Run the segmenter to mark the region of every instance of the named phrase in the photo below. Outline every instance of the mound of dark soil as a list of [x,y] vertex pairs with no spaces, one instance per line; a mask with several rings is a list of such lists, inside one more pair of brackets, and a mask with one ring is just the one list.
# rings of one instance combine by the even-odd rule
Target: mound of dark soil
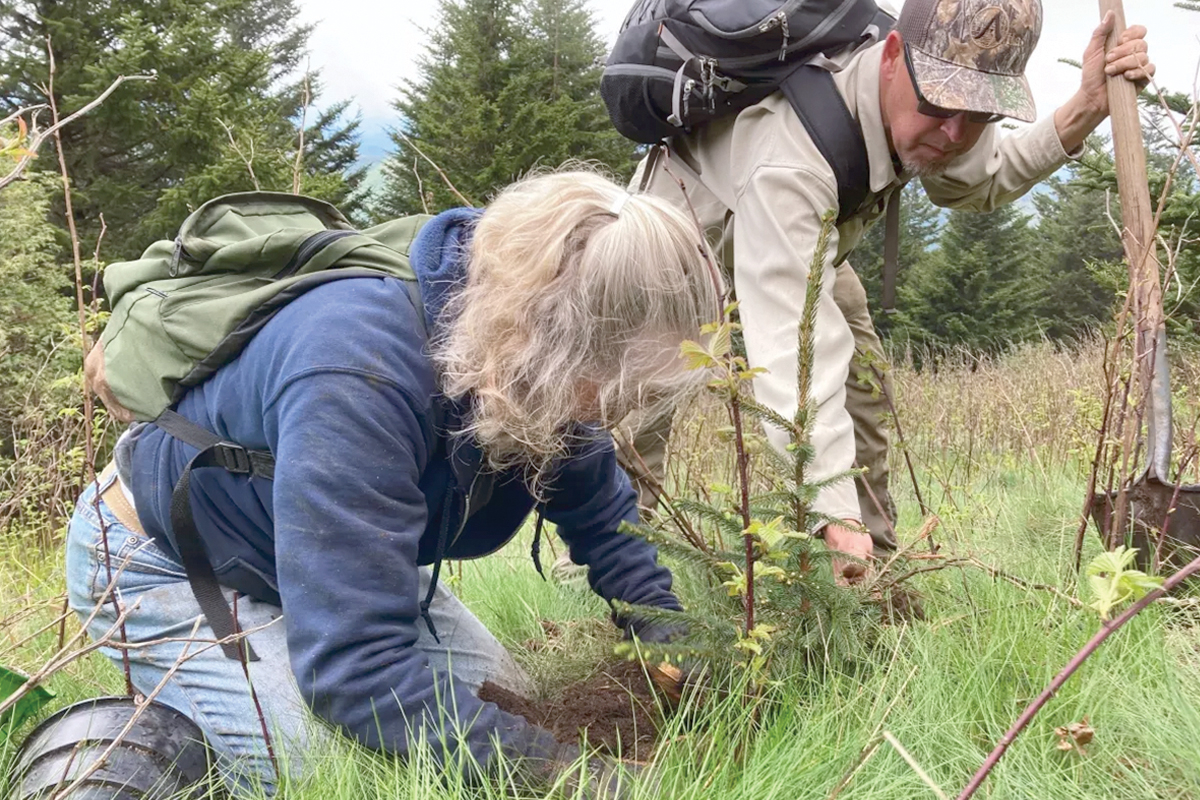
[[479,692],[480,699],[494,703],[505,711],[522,716],[531,722],[549,730],[561,741],[579,741],[610,755],[633,760],[644,760],[651,754],[661,720],[654,687],[648,682],[642,665],[636,662],[621,661],[606,666],[588,679],[569,686],[548,701],[534,702],[486,681]]

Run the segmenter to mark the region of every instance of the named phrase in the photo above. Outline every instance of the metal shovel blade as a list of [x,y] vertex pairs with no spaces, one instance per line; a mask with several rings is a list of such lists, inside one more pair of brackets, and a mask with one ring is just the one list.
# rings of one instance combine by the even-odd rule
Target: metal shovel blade
[[1091,513],[1105,547],[1110,550],[1121,543],[1138,550],[1137,563],[1140,569],[1181,568],[1200,554],[1200,484],[1178,485],[1169,482],[1169,467],[1172,444],[1171,399],[1165,329],[1160,327],[1155,338],[1153,376],[1148,404],[1148,465],[1146,471],[1126,489],[1128,508],[1124,530],[1115,530],[1117,491],[1096,494],[1093,498]]
[[1140,570],[1180,568],[1200,554],[1200,484],[1177,486],[1162,482],[1155,478],[1144,476],[1128,489],[1128,516],[1124,531],[1114,531],[1116,492],[1095,494],[1091,514],[1106,549],[1122,544],[1137,549],[1137,565]]

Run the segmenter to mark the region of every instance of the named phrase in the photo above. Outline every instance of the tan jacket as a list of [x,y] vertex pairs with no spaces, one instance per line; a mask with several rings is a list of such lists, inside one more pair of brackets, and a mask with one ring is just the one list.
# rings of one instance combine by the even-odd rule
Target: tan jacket
[[[808,272],[824,212],[838,207],[835,177],[782,93],[776,93],[732,118],[713,122],[677,142],[677,152],[666,162],[674,177],[658,168],[649,185],[651,193],[683,203],[682,179],[692,204],[735,283],[750,365],[769,370],[754,382],[757,399],[789,419],[796,409],[796,344]],[[834,266],[858,244],[866,227],[883,213],[888,194],[903,182],[895,170],[881,119],[879,73],[883,44],[879,43],[854,54],[833,78],[848,107],[861,124],[869,160],[871,199],[863,213],[839,226],[830,243],[817,318],[813,394],[818,413],[812,439],[816,454],[811,477],[819,481],[852,468],[855,454],[852,421],[845,408],[845,384],[854,350],[852,334],[833,299]],[[940,206],[984,212],[1016,199],[1068,161],[1050,117],[1005,137],[996,125],[990,126],[973,149],[956,160],[942,176],[922,180],[930,201]],[[813,509],[836,518],[862,520],[855,488],[847,479],[822,490]],[[782,431],[771,428],[768,438],[779,448],[788,443]]]

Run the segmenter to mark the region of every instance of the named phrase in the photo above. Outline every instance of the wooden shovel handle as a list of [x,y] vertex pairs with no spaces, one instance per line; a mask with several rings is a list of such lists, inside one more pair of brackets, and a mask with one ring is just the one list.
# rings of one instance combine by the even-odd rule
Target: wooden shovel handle
[[[1135,359],[1139,388],[1147,401],[1148,439],[1148,475],[1167,483],[1172,433],[1169,373],[1166,355],[1166,337],[1159,266],[1155,244],[1155,225],[1148,184],[1145,150],[1137,104],[1137,88],[1120,74],[1107,77],[1106,82],[1114,141],[1115,159],[1123,225],[1123,241],[1129,267],[1135,326]],[[1102,19],[1109,10],[1114,13],[1114,25],[1106,43],[1106,51],[1113,49],[1126,27],[1121,0],[1099,0]],[[1119,525],[1123,525],[1125,497],[1118,497],[1116,516]]]
[[[1131,287],[1134,292],[1134,311],[1139,340],[1149,333],[1151,339],[1163,320],[1159,267],[1154,245],[1154,215],[1149,192],[1145,150],[1137,104],[1137,88],[1121,74],[1107,77],[1107,84],[1123,230],[1123,241],[1130,272]],[[1101,19],[1109,10],[1115,14],[1115,23],[1106,44],[1106,51],[1113,49],[1126,27],[1122,0],[1099,0]]]

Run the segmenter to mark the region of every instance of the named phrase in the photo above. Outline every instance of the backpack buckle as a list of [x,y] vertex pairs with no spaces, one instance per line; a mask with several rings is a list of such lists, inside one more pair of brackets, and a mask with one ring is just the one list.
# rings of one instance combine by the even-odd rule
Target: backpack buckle
[[217,465],[234,474],[249,474],[253,472],[249,451],[238,444],[226,441],[222,441],[213,446],[213,452]]

